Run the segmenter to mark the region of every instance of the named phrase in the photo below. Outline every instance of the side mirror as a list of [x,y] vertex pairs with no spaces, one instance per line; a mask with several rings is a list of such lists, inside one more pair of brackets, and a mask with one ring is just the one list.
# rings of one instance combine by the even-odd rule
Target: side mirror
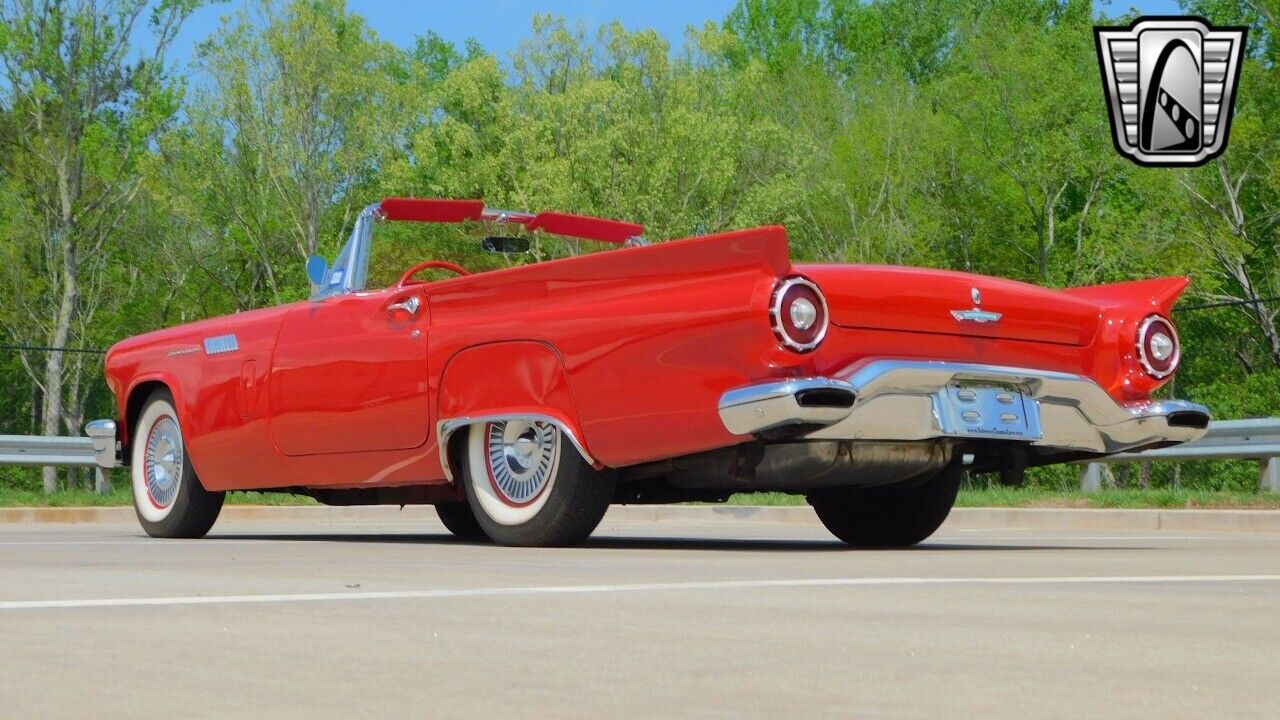
[[317,255],[314,255],[308,258],[306,265],[306,271],[313,288],[320,288],[327,287],[329,266],[325,259]]
[[482,241],[482,248],[487,251],[508,254],[527,253],[530,249],[530,241],[526,238],[498,236],[487,236]]

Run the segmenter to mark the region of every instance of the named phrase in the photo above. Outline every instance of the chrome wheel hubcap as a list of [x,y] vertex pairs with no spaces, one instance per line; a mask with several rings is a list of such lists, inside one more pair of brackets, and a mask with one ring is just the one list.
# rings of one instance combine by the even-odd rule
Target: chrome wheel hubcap
[[169,417],[162,417],[152,428],[148,437],[145,450],[145,479],[148,498],[158,508],[168,507],[176,496],[182,473],[184,459],[180,431],[176,421]]
[[490,480],[501,498],[510,505],[522,505],[533,501],[547,486],[552,476],[559,447],[559,434],[557,428],[549,423],[534,421],[513,420],[488,424],[487,443]]

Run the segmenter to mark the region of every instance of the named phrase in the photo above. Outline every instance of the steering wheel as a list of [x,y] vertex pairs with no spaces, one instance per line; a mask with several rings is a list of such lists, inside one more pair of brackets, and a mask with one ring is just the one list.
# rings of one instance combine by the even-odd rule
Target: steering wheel
[[426,281],[412,280],[413,276],[424,270],[433,268],[447,270],[461,276],[470,275],[469,271],[458,265],[447,261],[435,260],[431,260],[418,263],[409,268],[401,277],[396,286],[401,287],[414,284],[420,284]]

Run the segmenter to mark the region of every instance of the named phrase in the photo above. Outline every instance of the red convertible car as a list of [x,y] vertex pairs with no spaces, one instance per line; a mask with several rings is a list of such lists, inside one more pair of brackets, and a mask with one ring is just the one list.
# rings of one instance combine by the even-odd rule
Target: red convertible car
[[[314,289],[310,300],[187,324],[123,340],[106,355],[106,376],[119,404],[117,418],[90,423],[101,465],[131,464],[137,515],[148,534],[163,537],[202,537],[215,521],[227,490],[298,492],[332,505],[431,503],[453,534],[517,545],[567,544],[589,536],[611,503],[718,501],[740,491],[772,490],[803,494],[835,536],[854,546],[904,546],[924,540],[946,519],[964,471],[995,472],[1015,483],[1025,468],[1189,441],[1204,433],[1209,411],[1194,403],[1150,397],[1175,372],[1181,351],[1168,311],[1189,280],[1177,277],[1054,291],[1013,281],[956,272],[892,266],[792,264],[783,227],[763,227],[647,245],[638,224],[551,212],[525,213],[489,209],[481,201],[388,198],[365,209],[332,266],[315,257],[307,265]],[[414,264],[390,287],[367,287],[374,227],[380,221],[475,223],[521,232],[482,238],[486,249],[510,253],[526,249],[533,232],[617,244],[617,249],[472,274],[443,260]],[[418,276],[431,267],[457,275],[429,282]]]

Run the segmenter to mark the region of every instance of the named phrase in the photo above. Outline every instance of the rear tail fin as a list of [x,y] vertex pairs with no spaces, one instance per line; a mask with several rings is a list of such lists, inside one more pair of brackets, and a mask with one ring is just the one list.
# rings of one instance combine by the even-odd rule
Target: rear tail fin
[[1147,344],[1144,336],[1147,320],[1152,314],[1168,318],[1173,305],[1191,281],[1186,277],[1166,277],[1145,280],[1068,289],[1063,292],[1098,305],[1102,316],[1105,342],[1113,344],[1120,356],[1119,373],[1107,387],[1108,392],[1119,399],[1129,401],[1149,399],[1151,393],[1170,379],[1177,365],[1176,331],[1168,330],[1173,335],[1175,358],[1165,367],[1155,367],[1142,357],[1143,349]]
[[1104,308],[1149,308],[1151,312],[1156,312],[1167,317],[1174,303],[1190,283],[1190,278],[1182,276],[1133,281],[1065,289],[1063,292],[1095,303]]

